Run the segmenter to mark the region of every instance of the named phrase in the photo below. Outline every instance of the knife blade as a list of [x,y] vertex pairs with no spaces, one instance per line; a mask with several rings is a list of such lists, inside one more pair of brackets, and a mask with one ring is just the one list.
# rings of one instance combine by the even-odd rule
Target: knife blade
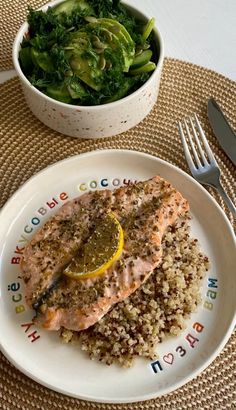
[[216,137],[220,145],[230,159],[236,166],[236,135],[234,131],[230,125],[226,117],[219,106],[217,102],[211,97],[208,101],[208,116],[211,126]]

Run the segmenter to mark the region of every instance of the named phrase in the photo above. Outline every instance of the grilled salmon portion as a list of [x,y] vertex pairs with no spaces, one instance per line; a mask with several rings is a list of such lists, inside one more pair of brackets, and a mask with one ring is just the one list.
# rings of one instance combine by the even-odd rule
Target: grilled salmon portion
[[[126,298],[140,286],[146,280],[161,261],[162,255],[161,241],[167,227],[175,223],[178,217],[188,211],[188,203],[172,185],[157,175],[150,180],[119,188],[113,191],[107,190],[91,192],[66,203],[43,227],[33,238],[25,250],[21,267],[26,286],[26,299],[29,305],[34,307],[37,311],[35,322],[50,330],[57,330],[62,327],[77,331],[87,328],[97,322],[116,303]],[[112,212],[120,222],[124,232],[124,246],[120,257],[103,275],[82,280],[76,280],[63,275],[63,270],[77,253],[80,247],[88,238],[96,225],[96,221],[103,218],[108,212]]]
[[45,224],[33,237],[26,247],[21,262],[22,277],[26,285],[26,302],[31,307],[37,304],[43,294],[49,290],[57,281],[60,277],[63,270],[75,255],[81,245],[89,236],[94,227],[96,218],[103,214],[106,210],[110,209],[112,193],[109,190],[90,192],[65,203],[53,217],[48,220]]

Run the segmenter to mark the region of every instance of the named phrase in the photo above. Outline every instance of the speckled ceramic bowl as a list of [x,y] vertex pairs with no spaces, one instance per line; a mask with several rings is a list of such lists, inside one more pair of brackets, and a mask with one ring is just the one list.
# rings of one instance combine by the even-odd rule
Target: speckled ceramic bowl
[[[20,79],[25,97],[29,107],[36,117],[49,127],[66,135],[81,138],[95,138],[108,137],[116,135],[126,131],[136,125],[146,117],[154,105],[157,99],[164,57],[163,42],[160,32],[154,27],[154,33],[159,53],[159,60],[156,68],[146,83],[130,95],[112,103],[94,106],[79,106],[62,103],[47,96],[31,85],[31,84],[22,72],[18,59],[20,47],[24,34],[28,31],[28,24],[24,23],[19,30],[16,36],[13,47],[13,61],[15,69]],[[129,6],[124,3],[131,13],[146,22],[149,18],[135,8]],[[46,10],[50,6],[51,8],[63,0],[55,0],[42,7],[42,10]]]

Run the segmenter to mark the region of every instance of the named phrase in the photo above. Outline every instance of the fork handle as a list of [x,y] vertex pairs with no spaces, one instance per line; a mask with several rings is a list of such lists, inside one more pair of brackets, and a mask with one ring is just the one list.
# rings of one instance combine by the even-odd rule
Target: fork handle
[[223,187],[220,182],[219,180],[217,184],[218,185],[214,185],[214,188],[217,189],[217,190],[224,200],[229,209],[235,218],[236,218],[236,208],[232,201],[226,193]]

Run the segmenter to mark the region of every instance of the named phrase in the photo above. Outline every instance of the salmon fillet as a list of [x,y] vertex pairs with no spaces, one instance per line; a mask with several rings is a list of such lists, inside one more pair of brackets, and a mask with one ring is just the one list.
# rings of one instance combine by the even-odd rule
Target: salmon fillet
[[[85,329],[97,322],[116,303],[123,300],[136,290],[147,279],[161,261],[162,255],[161,241],[167,227],[175,223],[176,219],[188,211],[188,203],[172,185],[157,175],[152,179],[114,190],[104,190],[87,193],[63,205],[60,209],[34,236],[25,249],[21,265],[22,275],[25,282],[27,303],[37,311],[35,322],[49,330],[58,330],[62,327],[77,331]],[[62,274],[63,270],[76,254],[83,242],[87,240],[94,228],[98,219],[102,219],[109,212],[113,212],[119,221],[124,231],[124,247],[120,257],[102,276],[81,280],[75,280]]]

